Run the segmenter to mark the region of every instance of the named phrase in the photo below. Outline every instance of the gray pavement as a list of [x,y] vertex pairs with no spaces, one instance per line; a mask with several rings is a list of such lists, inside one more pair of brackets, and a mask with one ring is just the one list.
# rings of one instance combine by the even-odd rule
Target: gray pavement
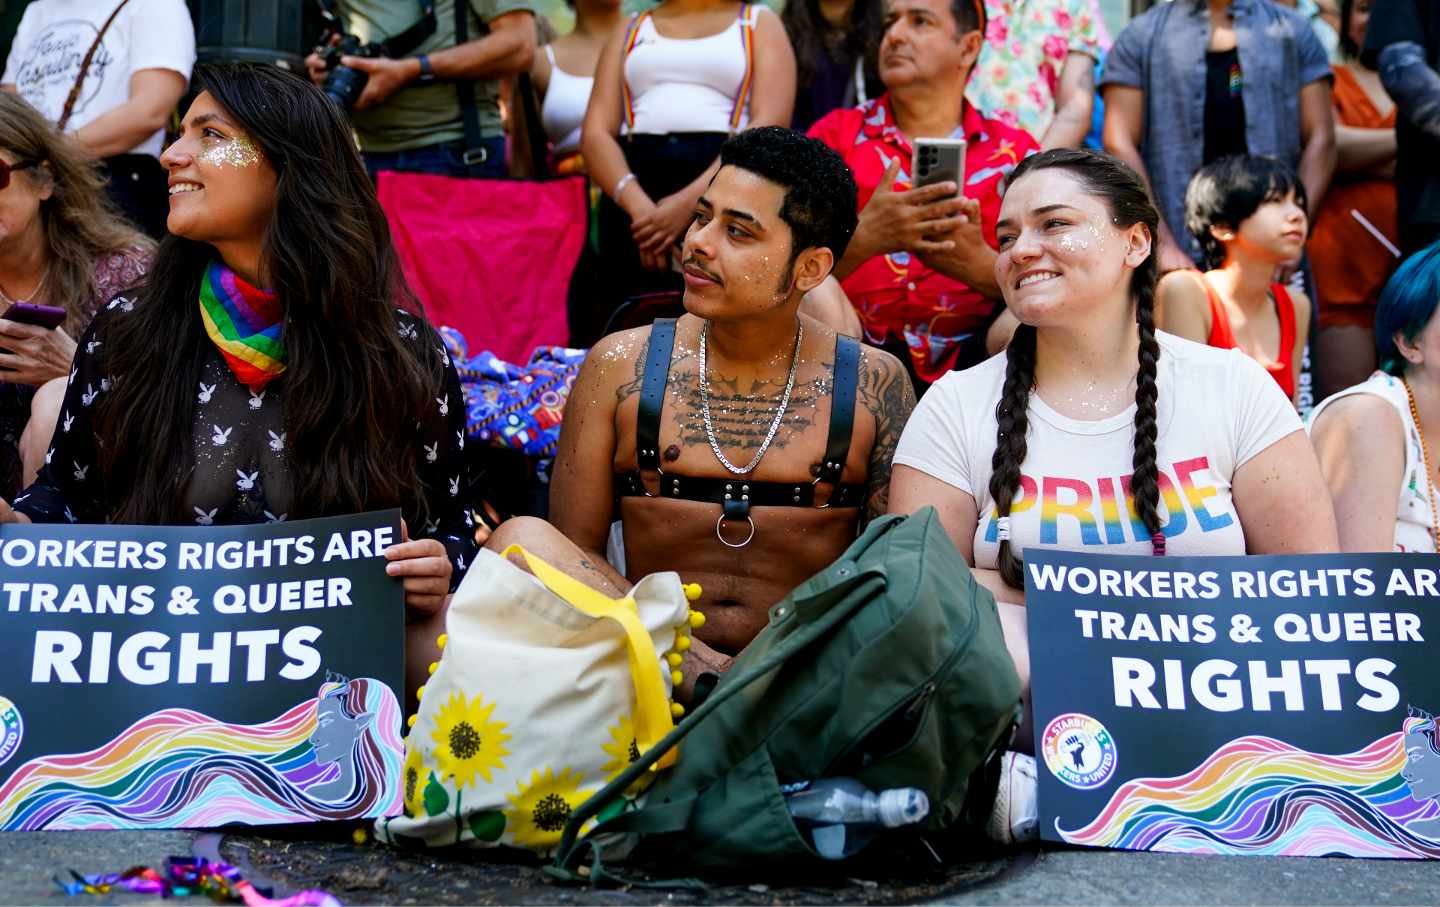
[[255,881],[272,883],[280,895],[311,886],[326,889],[348,904],[522,904],[679,905],[725,903],[756,905],[821,904],[1104,904],[1131,905],[1434,904],[1440,901],[1440,863],[1336,859],[1191,857],[1095,851],[1038,849],[978,854],[940,869],[905,870],[904,882],[872,870],[872,879],[835,879],[831,885],[784,887],[749,885],[717,888],[703,893],[680,890],[595,890],[552,885],[535,867],[463,855],[458,858],[403,853],[371,843],[358,845],[337,835],[329,839],[304,838],[280,833],[205,835],[177,832],[54,833],[8,833],[0,837],[0,904],[150,905],[160,900],[126,893],[70,899],[59,893],[50,877],[71,867],[81,872],[115,871],[137,864],[159,865],[166,856],[196,853],[233,861]]

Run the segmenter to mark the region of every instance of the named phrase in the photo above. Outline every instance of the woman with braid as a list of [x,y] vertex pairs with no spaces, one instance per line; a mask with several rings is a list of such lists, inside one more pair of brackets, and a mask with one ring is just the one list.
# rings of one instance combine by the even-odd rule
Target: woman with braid
[[[1336,551],[1336,528],[1323,479],[1293,406],[1262,366],[1238,351],[1213,348],[1156,331],[1153,322],[1158,214],[1137,174],[1114,158],[1089,151],[1057,149],[1027,158],[1011,174],[998,221],[996,279],[1019,326],[1005,354],[939,380],[918,406],[904,431],[894,460],[889,509],[903,514],[933,504],[957,547],[998,600],[1008,646],[1027,685],[1029,660],[1024,607],[1023,551],[1033,546],[1129,555],[1226,555]],[[1001,840],[1033,832],[1033,788],[1015,780],[1033,774],[1033,760],[1008,754],[993,831]]]

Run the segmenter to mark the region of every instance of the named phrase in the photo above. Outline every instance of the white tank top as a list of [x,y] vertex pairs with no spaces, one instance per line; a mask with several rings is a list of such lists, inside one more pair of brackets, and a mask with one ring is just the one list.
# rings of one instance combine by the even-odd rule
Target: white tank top
[[[633,44],[624,63],[624,75],[632,98],[633,120],[629,133],[660,134],[692,132],[729,133],[737,96],[748,73],[748,59],[739,17],[720,33],[699,39],[671,39],[658,34],[652,16],[645,16],[640,23]],[[753,27],[761,7],[757,4],[747,7],[748,22]],[[749,101],[747,97],[738,128],[743,130],[749,121]]]
[[546,45],[544,49],[550,65],[550,73],[548,85],[541,110],[542,125],[557,155],[568,154],[579,150],[581,138],[581,128],[594,80],[593,76],[587,77],[571,75],[558,67],[552,45]]
[[1410,410],[1408,395],[1400,379],[1378,370],[1364,382],[1341,391],[1327,398],[1314,408],[1307,423],[1307,430],[1312,430],[1316,420],[1329,405],[1341,398],[1358,394],[1369,394],[1379,397],[1392,405],[1400,416],[1405,432],[1405,462],[1395,524],[1394,551],[1433,553],[1436,549],[1431,534],[1431,505],[1420,437]]

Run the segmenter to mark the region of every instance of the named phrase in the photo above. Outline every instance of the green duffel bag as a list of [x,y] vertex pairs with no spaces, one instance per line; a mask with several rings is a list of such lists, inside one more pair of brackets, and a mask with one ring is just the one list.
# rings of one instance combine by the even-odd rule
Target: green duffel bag
[[[931,507],[909,517],[889,516],[875,520],[840,559],[771,608],[770,621],[696,710],[571,816],[550,874],[561,878],[618,879],[605,865],[615,862],[614,844],[639,845],[630,858],[636,865],[659,865],[668,874],[757,878],[804,873],[825,864],[797,829],[788,812],[781,785],[826,778],[852,776],[874,790],[911,786],[925,791],[931,805],[925,828],[945,831],[961,823],[972,775],[1009,737],[1019,717],[1020,683],[1006,648],[993,595],[975,580]],[[685,740],[678,763],[658,777],[643,800],[626,800],[625,793],[663,753]],[[597,815],[601,821],[582,837],[579,830]]]

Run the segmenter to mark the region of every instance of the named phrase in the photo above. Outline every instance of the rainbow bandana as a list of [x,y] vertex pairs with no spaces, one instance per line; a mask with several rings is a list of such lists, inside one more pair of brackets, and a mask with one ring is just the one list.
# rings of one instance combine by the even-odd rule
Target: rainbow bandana
[[285,370],[286,353],[282,335],[283,312],[274,293],[253,287],[220,262],[214,262],[208,268],[201,287],[199,300],[202,318],[207,334],[221,353],[235,377],[253,392],[258,392]]

